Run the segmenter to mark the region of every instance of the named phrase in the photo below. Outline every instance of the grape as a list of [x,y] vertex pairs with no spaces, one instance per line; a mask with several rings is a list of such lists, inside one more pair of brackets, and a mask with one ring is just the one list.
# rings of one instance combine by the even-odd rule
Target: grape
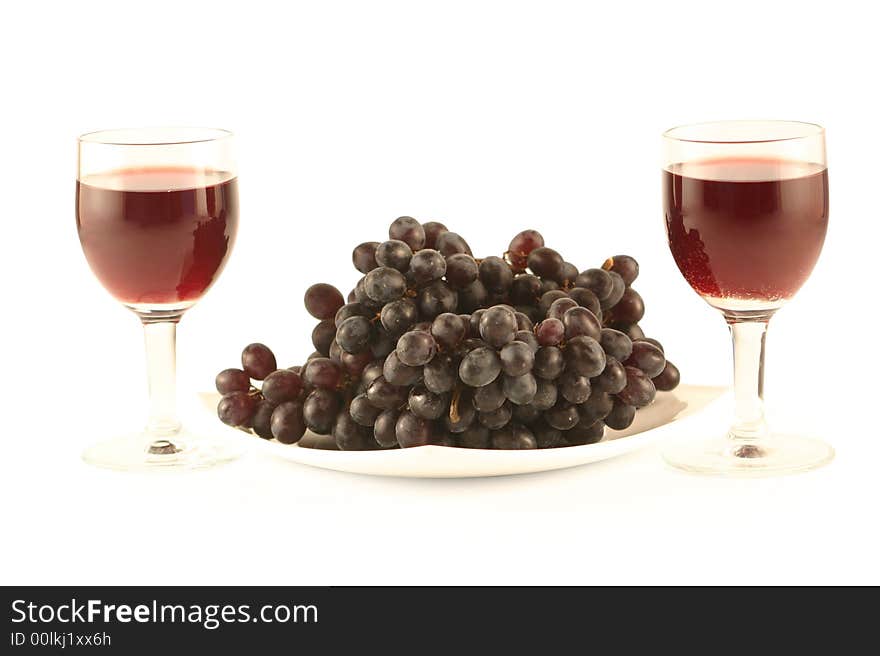
[[528,315],[516,309],[514,313],[516,319],[517,327],[517,331],[532,331],[534,327],[534,323]]
[[356,378],[360,377],[365,367],[371,363],[373,359],[373,352],[367,351],[356,354],[351,354],[343,351],[340,356],[340,362],[345,370],[352,378]]
[[609,328],[603,328],[601,332],[600,343],[603,349],[608,355],[613,357],[622,362],[626,360],[632,352],[633,345],[632,341],[625,333]]
[[579,304],[567,295],[556,299],[549,307],[547,313],[547,318],[553,318],[562,320],[565,313],[570,309],[577,308]]
[[[342,354],[343,352],[337,341],[334,339],[328,350],[328,358],[341,365],[342,359]],[[316,351],[307,358],[307,363],[311,360],[320,357],[325,357],[321,353]]]
[[464,253],[458,253],[450,255],[446,259],[446,280],[453,288],[460,289],[467,287],[477,279],[479,275],[479,269],[477,263],[471,255]]
[[534,274],[544,278],[548,278],[558,283],[562,281],[563,267],[564,262],[560,254],[554,250],[546,247],[539,247],[532,251],[528,256],[527,263],[529,268]]
[[395,428],[395,432],[399,445],[404,448],[414,447],[426,445],[430,443],[433,432],[430,421],[419,417],[409,411],[403,411],[398,417]]
[[414,302],[407,298],[403,298],[391,302],[383,306],[380,315],[380,322],[390,335],[397,336],[402,334],[411,328],[418,320],[418,311]]
[[511,423],[499,430],[493,431],[491,435],[491,446],[495,449],[537,449],[537,443],[534,435],[528,427],[518,423]]
[[613,356],[607,355],[605,370],[591,381],[596,389],[611,394],[617,394],[625,387],[627,379],[626,373],[623,365]]
[[520,405],[514,405],[513,410],[513,420],[529,425],[537,421],[541,416],[541,411],[531,403],[530,404]]
[[564,431],[569,430],[575,426],[579,420],[579,415],[576,406],[570,404],[564,401],[560,401],[552,408],[544,412],[543,417],[547,424],[556,429]]
[[479,325],[483,315],[485,314],[486,310],[485,308],[481,308],[470,314],[469,321],[469,326],[468,337],[480,339]]
[[548,410],[556,404],[558,394],[557,385],[547,379],[541,378],[536,378],[536,392],[531,404],[541,411]]
[[588,426],[581,422],[573,428],[565,432],[563,436],[566,442],[572,446],[592,444],[601,441],[604,435],[605,424],[601,421],[596,421]]
[[395,239],[391,239],[380,244],[377,248],[375,254],[376,261],[379,266],[392,268],[404,273],[409,269],[411,260],[413,256],[413,251],[405,242]]
[[369,450],[375,448],[376,444],[370,429],[355,422],[348,411],[343,410],[337,414],[332,429],[332,434],[335,439],[337,447],[341,450]]
[[423,224],[422,225],[425,235],[424,249],[435,249],[437,239],[443,232],[448,232],[448,228],[443,223],[431,221]]
[[542,278],[541,290],[539,291],[542,297],[546,292],[551,291],[558,291],[565,295],[566,293],[565,291],[560,289],[560,285],[554,280],[547,278]]
[[362,352],[368,350],[373,334],[373,325],[367,318],[360,316],[354,316],[344,320],[337,330],[336,335],[336,341],[342,350],[353,354]]
[[532,274],[520,274],[513,278],[510,289],[510,297],[512,302],[518,305],[531,305],[536,303],[540,297],[541,287],[542,283],[540,278]]
[[558,289],[551,289],[551,290],[543,292],[538,303],[538,309],[541,316],[546,317],[552,304],[559,299],[568,297],[567,293]]
[[304,417],[303,405],[298,402],[292,401],[280,404],[273,410],[270,421],[271,434],[282,444],[292,444],[298,442],[305,432],[306,428]]
[[336,325],[331,321],[323,321],[317,324],[312,332],[312,344],[317,352],[323,355],[330,355],[330,345],[336,337]]
[[247,373],[240,369],[231,368],[224,370],[217,374],[215,381],[215,385],[218,392],[222,395],[237,391],[244,392],[248,392],[251,386],[250,382],[250,378]]
[[273,436],[271,429],[271,418],[276,405],[266,400],[263,400],[258,402],[252,418],[252,427],[254,432],[260,437],[264,439],[271,440]]
[[560,283],[567,288],[573,285],[579,274],[576,266],[569,262],[563,262]]
[[370,347],[370,351],[375,358],[382,358],[393,352],[396,346],[395,341],[383,327],[380,326],[375,329],[372,343]]
[[462,394],[445,415],[444,420],[444,424],[447,430],[452,433],[460,433],[466,430],[474,424],[477,412],[473,405],[472,401],[469,394]]
[[336,394],[326,389],[316,388],[306,398],[302,407],[302,415],[306,426],[314,432],[323,435],[330,434],[338,412],[340,403]]
[[570,340],[579,336],[588,336],[596,340],[600,338],[602,329],[601,324],[594,314],[589,310],[585,308],[577,306],[567,310],[562,318],[562,321],[565,327],[565,339]]
[[309,287],[304,296],[304,303],[307,310],[312,316],[320,320],[329,320],[333,319],[336,313],[345,303],[341,293],[338,289],[331,285],[323,283],[318,283]]
[[318,388],[330,390],[336,389],[342,381],[342,369],[338,364],[329,358],[319,357],[310,360],[307,364],[302,375],[303,380],[309,385]]
[[592,337],[581,335],[568,340],[565,347],[565,360],[567,369],[589,378],[599,375],[605,367],[606,357],[601,345]]
[[377,378],[383,375],[384,362],[381,360],[374,360],[365,367],[361,375],[361,383],[365,389]]
[[422,368],[417,366],[410,366],[403,363],[395,351],[389,354],[384,362],[382,374],[389,383],[396,386],[410,386],[417,382],[423,375]]
[[501,371],[501,360],[495,351],[485,347],[478,347],[471,351],[463,358],[459,368],[459,378],[467,385],[474,387],[480,387],[488,384],[495,380]]
[[247,373],[250,378],[257,380],[263,380],[268,374],[277,369],[277,365],[275,357],[271,350],[263,344],[259,343],[253,343],[245,347],[241,355],[242,369]]
[[584,307],[592,312],[596,317],[601,319],[602,315],[601,304],[595,293],[588,289],[578,287],[574,287],[568,291],[569,297],[576,302],[579,306]]
[[228,425],[236,427],[246,427],[251,425],[252,418],[256,410],[257,402],[255,397],[251,396],[248,392],[239,391],[235,391],[226,394],[222,397],[218,405],[218,416],[222,422]]
[[[279,370],[274,356],[267,346],[255,342],[242,351],[242,369],[224,369],[214,382],[223,396],[217,410],[222,420],[268,439],[277,432],[279,441],[296,442],[307,428],[319,434],[333,434],[339,448],[361,450],[430,444],[476,448],[544,448],[601,441],[605,427],[629,427],[638,408],[650,403],[658,391],[675,389],[681,374],[665,357],[661,343],[646,337],[639,325],[645,314],[644,299],[631,287],[640,270],[634,258],[618,254],[599,267],[579,271],[531,229],[516,235],[503,255],[476,259],[462,236],[433,221],[422,224],[411,217],[399,217],[389,228],[387,241],[360,243],[352,252],[352,263],[362,275],[345,301],[338,289],[326,283],[312,285],[303,296],[307,311],[320,321],[310,332],[314,351],[302,366]],[[257,390],[251,380],[264,380]]]
[[520,376],[525,374],[531,372],[534,362],[534,351],[531,346],[519,341],[514,341],[505,345],[500,352],[500,357],[504,373],[509,376]]
[[514,236],[509,245],[506,255],[513,269],[518,272],[523,272],[528,264],[528,255],[537,248],[544,246],[544,241],[543,237],[539,232],[529,229],[521,232]]
[[620,400],[625,403],[637,407],[642,407],[647,405],[654,399],[656,392],[653,382],[641,370],[634,367],[626,366],[627,383],[623,390],[617,395]]
[[505,306],[495,306],[488,309],[481,317],[479,323],[480,334],[483,340],[492,347],[499,348],[514,340],[517,329],[517,324],[514,312]]
[[626,289],[626,285],[620,275],[613,271],[611,272],[607,272],[612,281],[612,287],[611,291],[607,297],[599,300],[603,311],[612,308],[622,297]]
[[369,299],[380,304],[385,304],[401,298],[406,291],[407,286],[405,277],[398,270],[387,267],[379,267],[367,273],[363,280],[364,291]]
[[627,286],[630,286],[638,276],[639,272],[639,266],[637,261],[630,256],[624,255],[618,255],[607,259],[603,265],[603,270],[612,271],[620,275]]
[[636,323],[643,318],[645,311],[644,301],[640,295],[631,287],[627,287],[620,299],[613,307],[610,311],[607,319],[614,322],[620,322],[630,324]]
[[329,347],[335,337],[336,331],[336,327],[332,321],[323,321],[315,325],[311,337],[314,348],[325,356],[329,354]]
[[460,316],[452,313],[444,313],[437,316],[434,320],[431,326],[431,334],[437,344],[442,348],[447,350],[456,348],[464,339],[468,330],[468,326]]
[[355,298],[354,302],[369,308],[375,308],[379,306],[366,294],[365,282],[366,276],[363,276],[356,284],[353,293]]
[[458,291],[458,310],[464,312],[471,313],[480,308],[484,308],[488,301],[488,293],[480,280],[476,280],[466,287]]
[[554,318],[549,318],[540,322],[535,328],[536,341],[542,346],[556,346],[561,342],[565,334],[565,328],[563,323],[560,319]]
[[658,348],[662,352],[660,353],[665,353],[665,350],[662,344],[657,340],[652,338],[644,337],[640,340],[642,340],[652,344]]
[[558,347],[552,346],[543,346],[535,353],[535,361],[533,367],[533,373],[537,376],[550,380],[557,379],[565,367],[565,359],[562,352]]
[[604,423],[610,428],[617,430],[623,430],[629,427],[633,422],[636,411],[635,407],[627,404],[616,398],[613,403],[613,407],[609,413],[604,419]]
[[409,410],[415,415],[424,419],[434,420],[440,418],[445,412],[448,406],[448,397],[436,394],[430,391],[423,386],[417,386],[412,388],[409,394],[408,403]]
[[676,388],[680,381],[680,373],[677,367],[671,362],[667,360],[663,371],[652,379],[656,389],[660,391],[670,391]]
[[438,429],[436,422],[432,425],[433,431],[430,444],[438,446],[453,447],[457,445],[457,441],[455,437]]
[[614,401],[613,397],[607,393],[594,390],[589,399],[577,407],[580,420],[587,426],[598,420],[604,420],[607,415],[611,412]]
[[266,377],[262,385],[262,394],[265,399],[274,405],[277,405],[283,402],[295,400],[299,395],[303,386],[303,381],[299,375],[286,369],[274,371]]
[[624,364],[630,367],[635,367],[639,369],[649,378],[653,378],[659,375],[663,370],[666,364],[665,357],[662,351],[652,344],[645,341],[635,341],[633,345],[632,353]]
[[443,256],[448,258],[453,255],[459,253],[463,253],[472,256],[472,252],[468,244],[461,236],[456,233],[447,231],[438,236],[436,243],[436,248]]
[[501,428],[507,424],[510,420],[512,415],[512,408],[510,403],[506,402],[496,410],[489,412],[480,412],[478,416],[479,421],[482,425],[491,430],[496,430]]
[[454,359],[450,355],[441,353],[434,357],[429,363],[425,365],[423,370],[424,384],[431,391],[438,394],[451,391],[456,381],[456,367]]
[[456,445],[463,448],[482,449],[488,449],[490,446],[490,430],[478,423],[473,423],[466,429],[457,435]]
[[405,387],[396,386],[391,383],[383,376],[379,376],[370,385],[367,389],[367,397],[372,404],[377,407],[383,409],[390,409],[402,406],[406,400],[408,391]]
[[445,258],[438,252],[432,249],[423,249],[412,256],[409,266],[411,272],[416,283],[421,285],[441,279],[446,274],[447,268],[447,263]]
[[456,311],[458,304],[458,294],[453,290],[441,279],[430,284],[419,292],[417,303],[419,311],[422,317],[427,320],[432,320],[437,316],[443,313]]
[[354,248],[352,255],[352,261],[356,269],[363,274],[367,274],[378,266],[375,256],[379,243],[377,242],[365,242]]
[[644,333],[638,324],[632,324],[628,325],[624,324],[614,324],[612,327],[620,330],[626,334],[633,341],[642,340],[646,338]]
[[540,346],[538,340],[533,332],[525,330],[518,330],[515,335],[515,341],[526,344],[534,354]]
[[487,290],[494,292],[505,292],[510,289],[513,279],[513,273],[510,267],[505,261],[498,257],[491,256],[482,260],[479,266],[479,276]]
[[481,412],[490,412],[496,410],[503,405],[506,399],[503,389],[502,380],[498,378],[490,384],[477,388],[473,396],[473,405],[475,409]]
[[542,421],[531,427],[536,440],[537,448],[551,448],[561,446],[563,442],[563,432],[550,426],[546,422]]
[[503,391],[508,400],[517,405],[524,405],[532,402],[537,392],[537,385],[535,377],[531,373],[527,373],[519,376],[504,376],[503,383]]
[[376,419],[374,425],[374,438],[379,445],[384,448],[390,448],[398,445],[396,434],[396,425],[399,415],[399,411],[395,409],[389,409],[381,412]]
[[349,412],[353,420],[360,425],[368,427],[372,427],[382,410],[372,405],[365,394],[360,394],[350,401]]
[[395,220],[389,228],[389,239],[403,241],[410,247],[412,251],[418,251],[424,247],[426,239],[425,231],[421,224],[413,218],[408,216],[402,216]]
[[572,371],[569,371],[562,374],[558,381],[559,392],[566,401],[573,404],[580,404],[587,400],[591,394],[591,386],[589,378],[579,375]]
[[396,353],[401,362],[411,367],[416,367],[425,365],[433,358],[437,350],[437,346],[432,335],[426,332],[418,331],[412,331],[403,335],[398,341],[396,349]]

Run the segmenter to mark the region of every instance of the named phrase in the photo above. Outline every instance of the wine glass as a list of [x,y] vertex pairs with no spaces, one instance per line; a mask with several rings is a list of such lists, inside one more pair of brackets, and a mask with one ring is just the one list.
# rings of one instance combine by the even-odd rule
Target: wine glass
[[672,445],[664,451],[665,460],[674,466],[691,471],[722,474],[766,474],[807,470],[829,462],[835,453],[828,444],[808,437],[770,433],[765,421],[763,406],[763,372],[766,330],[771,317],[807,280],[816,262],[825,239],[828,217],[828,181],[823,127],[813,124],[788,121],[725,121],[674,127],[663,134],[663,201],[669,245],[676,264],[691,287],[712,306],[722,311],[733,335],[735,419],[726,436]]
[[227,441],[196,437],[182,430],[176,414],[175,346],[176,326],[185,311],[194,305],[216,280],[229,257],[237,231],[239,207],[233,135],[226,130],[197,128],[138,128],[95,132],[79,136],[76,205],[77,230],[84,254],[94,274],[110,294],[139,317],[144,326],[150,401],[149,419],[143,431],[97,443],[86,450],[82,457],[91,464],[122,470],[202,467],[227,461],[239,454]]

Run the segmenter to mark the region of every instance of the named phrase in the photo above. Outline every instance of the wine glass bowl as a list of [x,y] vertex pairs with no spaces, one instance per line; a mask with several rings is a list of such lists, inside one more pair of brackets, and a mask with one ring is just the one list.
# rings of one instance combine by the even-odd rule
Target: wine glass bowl
[[722,311],[733,335],[736,418],[726,437],[674,445],[663,453],[669,463],[686,470],[726,474],[764,474],[809,469],[830,461],[834,451],[825,443],[805,437],[772,434],[765,423],[763,408],[763,366],[767,324],[775,312],[797,292],[811,274],[824,243],[828,219],[828,178],[823,127],[814,124],[789,121],[725,121],[677,127],[664,133],[662,183],[664,213],[669,246],[677,266],[691,287],[710,305]]
[[117,300],[136,313],[144,324],[151,405],[150,417],[144,432],[106,441],[89,448],[83,456],[90,463],[118,469],[145,469],[205,466],[230,459],[238,453],[226,443],[196,437],[182,431],[176,412],[175,361],[176,325],[185,311],[194,305],[214,283],[228,260],[237,233],[239,210],[233,135],[225,130],[198,128],[139,128],[95,132],[80,136],[76,190],[76,221],[80,242],[89,266],[103,286]]

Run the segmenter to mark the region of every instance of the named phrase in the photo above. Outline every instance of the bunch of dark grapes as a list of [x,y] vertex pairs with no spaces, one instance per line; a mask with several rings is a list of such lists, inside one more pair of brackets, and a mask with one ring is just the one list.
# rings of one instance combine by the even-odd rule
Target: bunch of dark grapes
[[297,443],[307,430],[334,437],[339,449],[356,450],[437,445],[473,448],[526,449],[590,444],[602,439],[606,426],[619,431],[632,425],[637,409],[653,402],[656,392],[674,390],[681,377],[657,340],[646,337],[639,325],[645,311],[643,299],[632,286],[640,271],[637,261],[623,254],[607,259],[601,267],[581,271],[544,243],[543,237],[533,229],[516,234],[503,255],[476,259],[465,239],[435,221],[422,224],[410,217],[400,217],[391,224],[387,241],[362,243],[354,249],[351,260],[362,276],[345,300],[337,288],[320,282],[305,291],[305,309],[319,321],[311,334],[315,351],[304,365],[279,370],[274,354],[261,343],[244,348],[241,369],[226,369],[216,376],[217,390],[223,395],[217,410],[223,422],[287,444]]

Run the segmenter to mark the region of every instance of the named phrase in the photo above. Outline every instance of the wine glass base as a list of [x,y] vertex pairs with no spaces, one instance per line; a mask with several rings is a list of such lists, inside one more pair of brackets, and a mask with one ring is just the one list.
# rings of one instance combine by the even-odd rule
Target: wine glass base
[[737,442],[726,437],[682,442],[670,445],[663,450],[663,457],[670,466],[694,473],[729,476],[767,476],[808,471],[826,464],[832,460],[835,454],[831,446],[820,440],[794,435],[773,434],[752,442]]
[[209,438],[194,436],[184,430],[174,435],[164,438],[145,433],[132,434],[109,439],[92,445],[85,450],[82,455],[84,461],[94,466],[124,471],[173,471],[199,469],[227,463],[239,457],[243,450],[236,444],[225,439],[213,437]]

